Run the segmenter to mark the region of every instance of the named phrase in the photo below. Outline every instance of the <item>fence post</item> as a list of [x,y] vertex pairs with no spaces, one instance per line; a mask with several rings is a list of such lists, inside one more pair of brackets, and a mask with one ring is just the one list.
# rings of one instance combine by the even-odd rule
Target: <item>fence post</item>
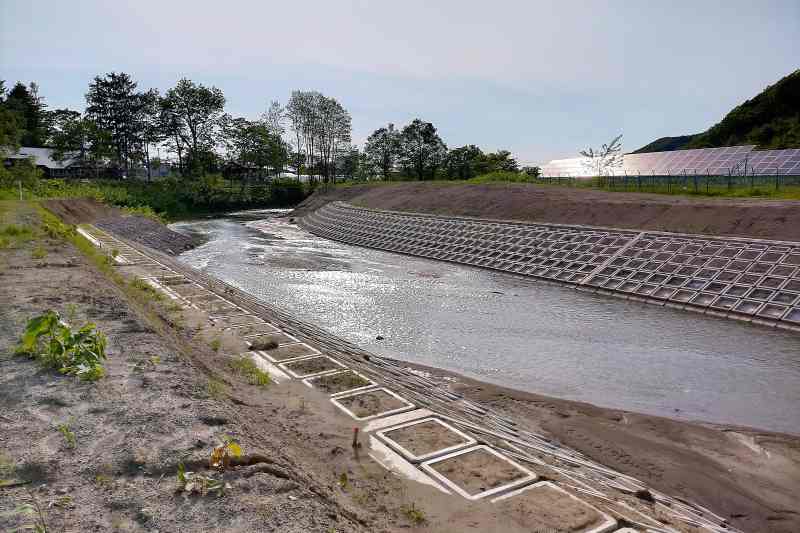
[[19,200],[22,201],[22,185],[21,180],[18,180],[19,196]]
[[776,167],[775,187],[776,193],[779,189],[779,169],[780,168]]

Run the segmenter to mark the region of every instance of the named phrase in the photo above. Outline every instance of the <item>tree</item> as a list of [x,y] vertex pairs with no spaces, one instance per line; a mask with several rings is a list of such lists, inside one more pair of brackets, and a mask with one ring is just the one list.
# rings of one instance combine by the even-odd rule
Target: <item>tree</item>
[[525,166],[520,170],[530,177],[534,178],[538,178],[541,174],[541,167],[537,166]]
[[101,162],[113,156],[114,149],[108,132],[99,128],[95,122],[76,111],[65,109],[61,109],[51,112],[52,128],[48,141],[53,150],[53,158],[58,161],[72,160],[84,166],[89,166],[97,169]]
[[38,86],[33,82],[26,86],[18,81],[4,98],[4,108],[15,115],[17,127],[19,131],[19,142],[22,146],[37,147],[44,147],[48,134],[48,114],[43,100],[38,94]]
[[286,108],[286,115],[294,137],[295,160],[294,164],[299,180],[302,163],[300,154],[304,154],[306,169],[313,174],[322,174],[326,180],[335,178],[336,159],[351,142],[351,116],[337,100],[327,97],[316,91],[293,91]]
[[263,121],[252,121],[242,118],[234,118],[226,115],[222,121],[223,143],[226,149],[226,155],[228,160],[244,167],[263,169],[270,168],[276,175],[284,169],[288,154],[285,144],[278,134],[273,133],[271,126]]
[[373,168],[379,169],[382,174],[384,180],[388,180],[391,173],[395,166],[400,146],[400,134],[394,129],[394,125],[390,123],[387,127],[375,130],[367,139],[364,148],[367,163]]
[[621,133],[608,144],[604,144],[598,149],[589,148],[578,153],[586,158],[583,163],[584,167],[595,176],[604,176],[612,169],[622,165],[623,158],[621,141],[622,135]]
[[150,155],[150,150],[151,146],[158,145],[165,140],[166,134],[161,119],[160,97],[157,90],[152,89],[140,95],[141,103],[141,111],[138,117],[140,123],[138,128],[140,148],[139,150],[147,170],[148,182],[152,179],[152,161]]
[[430,123],[416,118],[412,123],[403,128],[400,137],[400,155],[399,160],[408,175],[413,175],[420,180],[424,180],[427,176],[434,178],[438,168],[442,163],[447,153],[447,147],[436,132],[436,128]]
[[0,79],[0,150],[7,151],[14,153],[19,149],[23,132],[21,124],[22,119],[17,111],[8,108],[6,97],[5,81]]
[[154,96],[150,93],[137,92],[137,83],[128,74],[112,72],[102,77],[96,76],[90,84],[86,97],[87,104],[86,115],[95,125],[98,130],[104,132],[113,150],[113,160],[120,169],[129,170],[134,162],[142,159],[142,149],[145,144],[146,115],[148,106]]
[[519,172],[518,162],[512,157],[510,152],[506,150],[499,150],[495,153],[487,153],[484,158],[486,169],[480,173],[497,172]]
[[208,88],[184,78],[179,81],[175,87],[168,90],[162,104],[162,113],[166,116],[167,130],[175,142],[177,151],[185,149],[188,161],[180,163],[182,168],[188,166],[190,172],[197,173],[208,170],[214,159],[213,155],[216,136],[225,104],[225,98],[222,91],[215,87]]
[[468,145],[451,150],[447,155],[444,165],[447,177],[451,179],[470,179],[485,172],[484,164],[485,155],[476,145]]
[[286,110],[278,101],[273,100],[262,116],[262,121],[271,132],[281,137],[285,132],[284,124],[286,119]]

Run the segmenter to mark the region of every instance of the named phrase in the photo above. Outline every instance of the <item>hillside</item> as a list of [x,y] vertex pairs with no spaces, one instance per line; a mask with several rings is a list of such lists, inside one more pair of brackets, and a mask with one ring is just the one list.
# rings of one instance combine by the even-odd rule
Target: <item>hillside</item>
[[746,101],[729,112],[722,121],[700,134],[661,138],[635,151],[637,153],[696,148],[702,148],[754,144],[763,149],[800,148],[800,70],[796,70],[772,85],[753,98]]

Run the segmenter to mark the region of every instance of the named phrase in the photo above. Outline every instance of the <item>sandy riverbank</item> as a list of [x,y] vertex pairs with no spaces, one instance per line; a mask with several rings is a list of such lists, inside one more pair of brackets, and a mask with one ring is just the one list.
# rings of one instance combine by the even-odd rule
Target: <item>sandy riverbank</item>
[[497,409],[601,463],[651,484],[655,488],[698,503],[732,518],[732,524],[746,531],[800,532],[800,505],[797,496],[800,485],[800,436],[763,431],[752,428],[687,422],[597,406],[509,389],[422,365],[401,363],[409,367],[428,373],[466,397]]

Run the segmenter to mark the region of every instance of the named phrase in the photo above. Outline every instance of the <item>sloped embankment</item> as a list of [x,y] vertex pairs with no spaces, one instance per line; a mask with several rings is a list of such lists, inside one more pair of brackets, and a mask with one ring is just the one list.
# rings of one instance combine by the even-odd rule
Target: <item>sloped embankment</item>
[[78,198],[74,199],[53,199],[42,202],[47,208],[69,224],[84,224],[91,223],[131,240],[171,255],[177,255],[199,244],[194,239],[171,230],[162,224],[144,217],[126,214],[122,211],[90,198]]
[[800,241],[800,201],[784,200],[713,198],[699,198],[639,193],[617,193],[585,189],[547,187],[528,184],[505,183],[475,184],[432,182],[401,182],[341,187],[315,193],[298,206],[294,216],[302,216],[332,201],[344,201],[360,206],[379,209],[521,221],[588,225],[632,229]]

